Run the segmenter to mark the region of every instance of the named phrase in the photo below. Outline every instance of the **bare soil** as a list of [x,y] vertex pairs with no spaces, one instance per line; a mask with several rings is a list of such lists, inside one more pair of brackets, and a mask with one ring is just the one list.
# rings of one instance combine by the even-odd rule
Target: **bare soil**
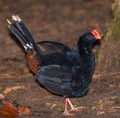
[[[65,118],[62,114],[64,107],[64,98],[59,96],[54,95],[50,93],[44,89],[35,81],[35,77],[30,71],[26,63],[26,58],[24,53],[22,49],[18,45],[14,39],[10,35],[7,26],[6,19],[11,17],[12,14],[18,14],[24,21],[29,28],[32,33],[35,40],[38,41],[47,40],[58,41],[62,42],[71,47],[76,49],[76,44],[78,36],[82,33],[90,30],[95,27],[101,34],[105,34],[107,30],[107,26],[109,22],[113,16],[111,6],[113,4],[113,0],[104,0],[104,2],[101,0],[64,0],[66,1],[58,0],[16,0],[18,1],[10,0],[12,1],[6,0],[1,0],[0,3],[0,49],[0,94],[3,94],[5,98],[0,98],[0,106],[2,105],[2,101],[7,101],[11,103],[16,106],[25,106],[30,108],[30,114],[26,116],[21,116],[21,118]],[[82,106],[80,105],[87,107],[84,110],[76,112],[74,118],[119,118],[120,116],[120,73],[106,73],[103,75],[98,71],[96,75],[96,72],[93,77],[93,80],[90,86],[90,90],[86,96],[81,98],[73,98],[72,100],[76,106]],[[16,85],[21,86],[25,86],[25,88],[23,89],[14,90],[5,95],[2,93],[6,88],[16,86]]]

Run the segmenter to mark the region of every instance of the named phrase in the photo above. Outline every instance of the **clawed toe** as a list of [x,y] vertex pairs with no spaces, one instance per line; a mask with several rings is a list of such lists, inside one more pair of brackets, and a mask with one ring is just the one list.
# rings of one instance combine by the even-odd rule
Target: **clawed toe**
[[75,115],[73,114],[68,112],[64,112],[63,115],[69,117],[71,117]]
[[82,110],[86,108],[85,106],[79,106],[81,107],[76,107],[75,109],[75,107],[70,110],[71,111],[77,111]]

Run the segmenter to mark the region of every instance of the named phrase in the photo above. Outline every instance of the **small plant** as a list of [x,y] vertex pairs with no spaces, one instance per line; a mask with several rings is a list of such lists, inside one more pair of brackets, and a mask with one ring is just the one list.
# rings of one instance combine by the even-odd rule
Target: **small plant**
[[120,98],[116,97],[114,100],[115,105],[116,104],[120,104]]
[[99,52],[98,51],[94,52],[95,61],[96,59],[97,61],[99,54]]

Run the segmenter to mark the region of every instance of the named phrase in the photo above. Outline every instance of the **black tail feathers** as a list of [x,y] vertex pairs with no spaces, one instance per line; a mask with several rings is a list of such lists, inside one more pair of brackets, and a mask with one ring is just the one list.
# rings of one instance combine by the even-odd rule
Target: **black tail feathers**
[[32,35],[31,34],[23,22],[19,17],[20,16],[14,15],[12,17],[13,22],[12,22],[9,20],[7,20],[8,24],[8,26],[11,32],[15,35],[22,45],[26,52],[29,50],[35,51],[38,52],[37,45],[33,39]]

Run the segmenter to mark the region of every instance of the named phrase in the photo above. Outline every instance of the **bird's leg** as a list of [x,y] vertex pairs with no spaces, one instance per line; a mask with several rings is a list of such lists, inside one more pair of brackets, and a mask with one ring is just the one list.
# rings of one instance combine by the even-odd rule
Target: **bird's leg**
[[86,109],[85,108],[84,106],[76,107],[76,109],[68,97],[67,103],[68,102],[71,108],[70,112],[71,111],[77,111],[82,109]]
[[68,102],[71,108],[71,111],[75,109],[74,105],[72,103],[68,97]]
[[62,113],[66,116],[73,116],[74,114],[69,113],[68,110],[68,105],[69,101],[68,103],[69,99],[70,98],[66,98],[65,101],[65,106],[64,113]]

